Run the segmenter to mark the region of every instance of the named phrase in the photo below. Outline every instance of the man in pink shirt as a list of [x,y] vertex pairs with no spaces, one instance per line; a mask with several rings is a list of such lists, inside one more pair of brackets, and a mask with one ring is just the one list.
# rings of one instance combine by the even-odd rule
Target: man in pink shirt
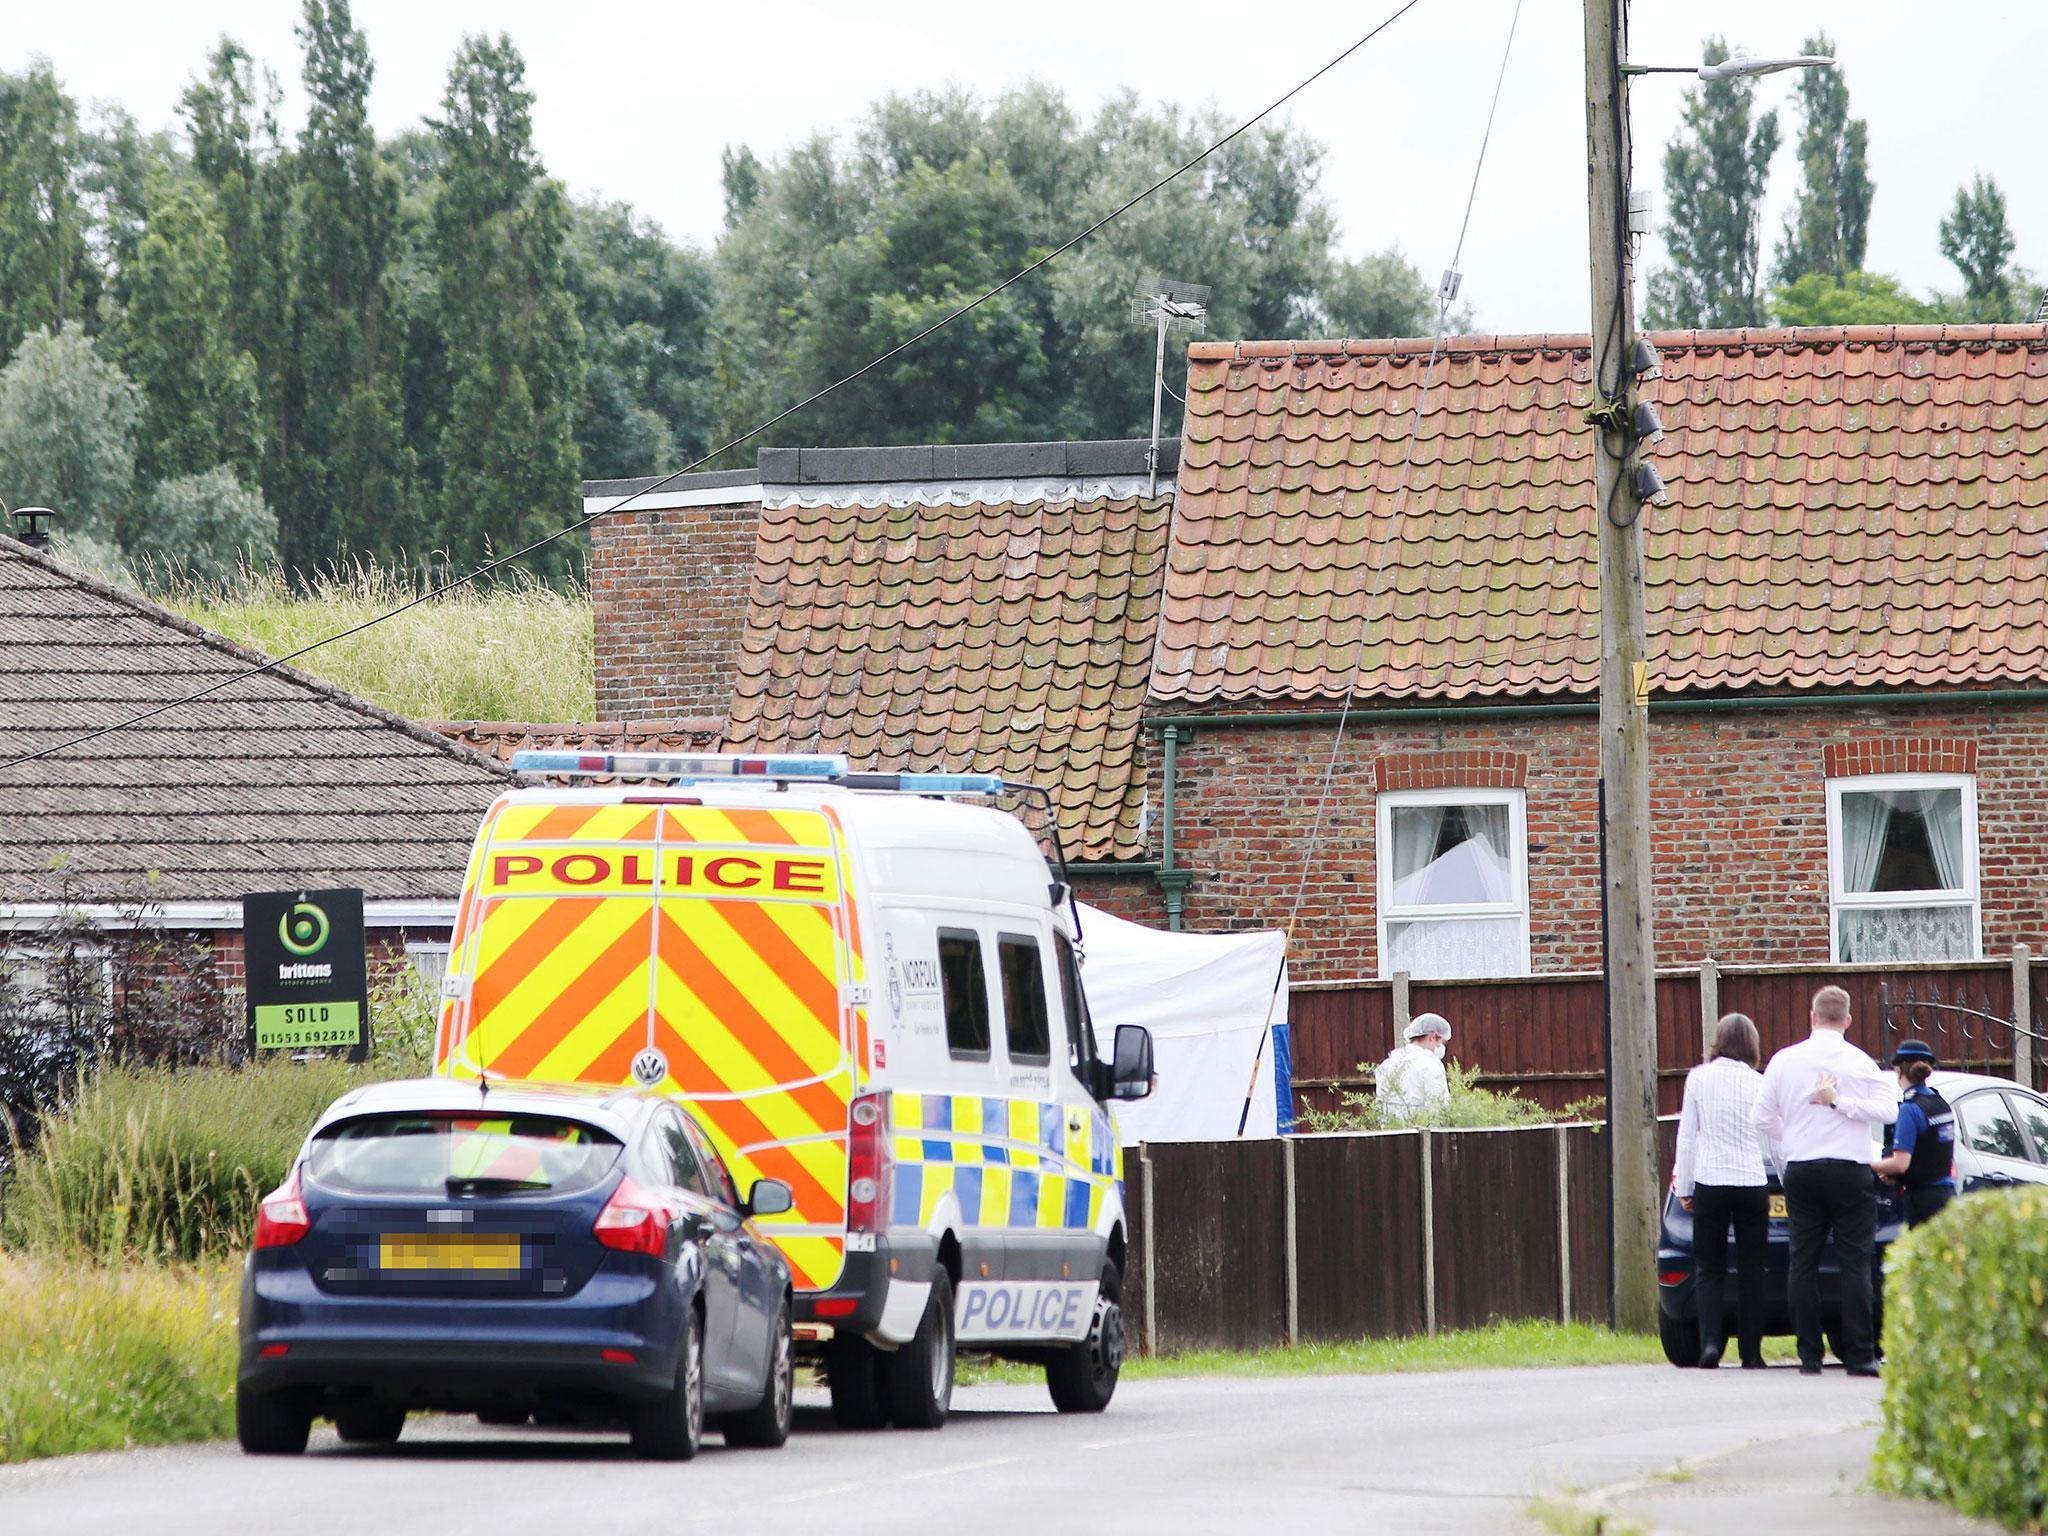
[[1810,1038],[1776,1053],[1768,1064],[1754,1110],[1755,1122],[1781,1168],[1790,1224],[1788,1295],[1802,1374],[1819,1374],[1823,1352],[1819,1289],[1820,1250],[1832,1232],[1839,1269],[1843,1362],[1850,1376],[1878,1376],[1873,1311],[1873,1252],[1877,1212],[1876,1182],[1870,1167],[1874,1127],[1896,1120],[1899,1098],[1894,1081],[1867,1055],[1844,1038],[1851,1024],[1849,996],[1841,987],[1826,986],[1813,995]]

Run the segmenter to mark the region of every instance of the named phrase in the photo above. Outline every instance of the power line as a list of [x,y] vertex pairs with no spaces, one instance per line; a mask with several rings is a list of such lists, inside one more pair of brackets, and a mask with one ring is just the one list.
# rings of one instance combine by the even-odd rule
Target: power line
[[[1243,1135],[1280,989],[1286,978],[1288,955],[1325,820],[1329,799],[1358,685],[1358,676],[1372,630],[1372,613],[1392,540],[1382,540],[1376,549],[1364,591],[1359,631],[1329,756],[1321,781],[1310,833],[1303,847],[1300,871],[1283,935],[1282,954],[1269,998],[1266,1017],[1238,1125],[1238,1134]],[[1391,522],[1398,524],[1405,515],[1417,439],[1445,336],[1460,263],[1523,2],[1516,0],[1451,262],[1439,290],[1438,309],[1425,368],[1407,436]]]
[[599,518],[616,514],[884,365],[1074,249],[1129,210],[1201,164],[1337,67],[1418,5],[1421,0],[1406,0],[1358,39],[1225,135],[1055,248],[965,304],[865,364],[673,472],[594,512],[588,512],[550,533],[367,620],[126,719],[0,762],[1,772],[146,722],[170,710],[207,698],[236,683],[267,672],[329,644],[346,639],[466,585],[590,525]]

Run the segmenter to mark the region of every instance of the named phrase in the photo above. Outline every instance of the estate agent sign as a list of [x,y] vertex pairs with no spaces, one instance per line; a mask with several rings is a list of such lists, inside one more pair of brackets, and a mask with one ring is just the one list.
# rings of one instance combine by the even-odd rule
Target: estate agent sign
[[362,892],[359,888],[248,894],[244,899],[245,959],[250,1040],[254,1050],[346,1048],[352,1061],[367,1057],[365,948]]

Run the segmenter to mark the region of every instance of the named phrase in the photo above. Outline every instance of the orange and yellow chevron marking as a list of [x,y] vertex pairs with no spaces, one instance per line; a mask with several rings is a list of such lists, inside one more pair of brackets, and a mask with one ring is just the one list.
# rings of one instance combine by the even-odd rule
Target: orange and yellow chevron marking
[[468,1000],[449,1005],[442,1050],[505,1076],[606,1083],[629,1082],[635,1057],[652,1044],[670,1064],[664,1090],[689,1103],[746,1189],[758,1177],[782,1178],[795,1192],[795,1210],[763,1227],[789,1258],[797,1284],[811,1290],[833,1284],[843,1268],[848,1108],[858,1069],[850,1056],[839,981],[851,951],[841,925],[852,913],[841,897],[851,872],[833,828],[816,812],[707,807],[514,804],[488,823],[472,860],[452,962],[469,978]]
[[659,812],[657,807],[644,805],[558,805],[523,803],[504,806],[497,818],[492,836],[494,846],[510,842],[539,841],[648,842],[654,839]]

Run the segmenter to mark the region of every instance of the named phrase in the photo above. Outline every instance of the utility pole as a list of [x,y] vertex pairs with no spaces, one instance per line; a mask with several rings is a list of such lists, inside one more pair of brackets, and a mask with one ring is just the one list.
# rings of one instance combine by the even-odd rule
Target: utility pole
[[1657,1043],[1649,829],[1645,631],[1640,515],[1633,430],[1636,369],[1627,169],[1629,160],[1625,0],[1585,0],[1585,57],[1592,318],[1592,400],[1587,419],[1595,424],[1601,656],[1598,728],[1604,848],[1607,1135],[1611,1202],[1612,1324],[1619,1330],[1654,1332],[1658,1310],[1655,1269],[1660,1207],[1657,1160]]

